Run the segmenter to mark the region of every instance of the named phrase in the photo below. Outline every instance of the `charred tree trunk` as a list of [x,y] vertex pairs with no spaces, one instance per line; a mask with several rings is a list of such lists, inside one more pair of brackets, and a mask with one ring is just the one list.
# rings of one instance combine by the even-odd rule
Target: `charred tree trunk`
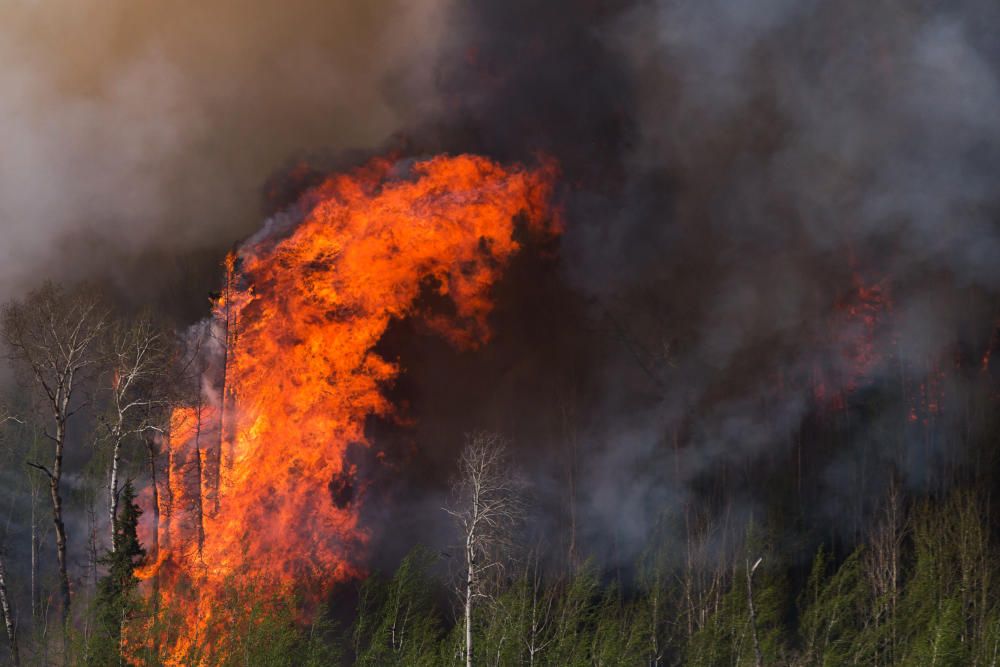
[[232,464],[232,450],[230,426],[234,405],[234,390],[230,383],[230,365],[236,339],[236,327],[233,318],[232,298],[235,269],[235,255],[231,252],[225,260],[226,278],[223,295],[224,303],[223,313],[224,319],[224,329],[223,362],[221,374],[221,400],[219,422],[218,444],[215,454],[215,477],[213,481],[213,515],[219,511],[221,482],[223,467],[223,452],[225,451],[228,465]]
[[221,398],[218,425],[218,432],[214,443],[206,458],[210,468],[208,479],[210,491],[208,499],[209,503],[208,511],[211,516],[215,516],[220,510],[220,489],[221,485],[223,450],[226,442],[225,438],[227,407],[226,395],[227,391],[227,380],[228,348],[225,352],[225,359],[223,363],[222,376]]
[[[232,305],[233,289],[233,283],[236,277],[236,256],[233,252],[226,256],[226,337],[225,358],[222,369],[222,415],[219,422],[221,431],[219,435],[220,445],[225,445],[229,466],[233,461],[233,441],[235,435],[233,431],[233,416],[236,405],[236,389],[229,380],[229,373],[232,362],[232,356],[235,352],[238,343],[237,339],[239,331]],[[222,447],[219,446],[219,469],[220,475],[222,470]]]
[[193,494],[196,529],[197,552],[199,561],[202,557],[204,544],[204,504],[203,500],[204,478],[204,469],[202,455],[201,437],[203,424],[203,408],[201,395],[199,390],[199,402],[196,414],[196,418],[193,459],[196,475],[196,487]]
[[151,542],[149,546],[149,551],[150,559],[154,562],[158,561],[159,551],[160,502],[156,470],[156,451],[155,436],[148,436],[146,439],[147,459],[150,477],[152,529]]
[[172,480],[174,474],[175,456],[171,439],[172,435],[169,430],[164,437],[166,448],[166,459],[164,471],[163,492],[163,497],[161,501],[160,514],[164,519],[163,538],[159,543],[159,548],[169,551],[172,540],[171,532],[172,528],[174,503]]

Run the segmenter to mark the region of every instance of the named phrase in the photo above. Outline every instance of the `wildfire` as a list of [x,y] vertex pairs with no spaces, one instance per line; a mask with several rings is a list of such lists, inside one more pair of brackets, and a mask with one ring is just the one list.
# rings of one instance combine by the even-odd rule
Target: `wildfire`
[[[893,307],[890,290],[885,282],[864,281],[859,274],[854,273],[852,288],[846,296],[837,303],[831,329],[834,333],[829,342],[836,360],[826,368],[818,368],[813,374],[813,394],[817,403],[833,410],[843,410],[848,406],[850,397],[860,389],[870,386],[890,362],[899,363],[895,348],[898,343],[899,335],[891,318]],[[935,417],[941,413],[947,376],[944,364],[929,359],[926,365],[908,365],[905,371],[909,406],[906,415],[907,421],[930,427]]]
[[866,282],[856,273],[853,277],[852,291],[836,305],[836,313],[830,329],[835,333],[830,343],[838,359],[831,369],[817,369],[813,389],[814,397],[820,404],[827,404],[834,409],[842,409],[846,404],[845,399],[867,383],[875,369],[883,362],[886,351],[879,344],[879,337],[885,326],[884,318],[893,308],[886,286],[877,282]]
[[[204,407],[184,407],[175,412],[169,444],[168,479],[161,482],[161,495],[172,499],[173,509],[159,525],[161,552],[141,576],[156,577],[163,603],[183,615],[182,627],[168,642],[174,664],[186,663],[188,648],[205,642],[213,625],[226,620],[211,617],[232,578],[250,576],[273,592],[296,587],[316,600],[334,583],[358,575],[367,533],[359,523],[353,468],[344,456],[350,444],[368,445],[363,427],[368,416],[392,417],[394,410],[383,391],[400,374],[399,364],[372,351],[393,318],[416,317],[458,347],[473,348],[489,341],[490,290],[519,246],[514,237],[517,218],[536,234],[558,234],[559,227],[550,205],[555,169],[550,163],[537,168],[501,165],[479,156],[437,157],[409,164],[379,158],[349,174],[332,176],[301,201],[308,213],[290,234],[249,243],[227,262],[227,288],[215,305],[215,329],[225,331],[224,385]],[[446,312],[421,305],[428,290],[449,304]],[[212,458],[218,459],[214,480]]]

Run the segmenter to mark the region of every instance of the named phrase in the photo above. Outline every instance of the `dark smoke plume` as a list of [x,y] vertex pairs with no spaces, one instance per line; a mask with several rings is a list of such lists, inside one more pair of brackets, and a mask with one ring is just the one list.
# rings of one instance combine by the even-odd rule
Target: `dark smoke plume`
[[[437,69],[439,113],[406,132],[416,151],[473,150],[517,160],[541,151],[555,156],[564,167],[567,227],[557,268],[521,276],[519,314],[500,326],[492,376],[457,363],[442,375],[460,386],[488,383],[488,392],[457,391],[441,404],[476,395],[482,420],[520,439],[542,496],[566,475],[568,439],[582,449],[583,530],[594,546],[628,559],[649,535],[661,512],[712,496],[722,487],[744,513],[775,503],[799,505],[807,523],[820,519],[849,534],[859,529],[892,476],[916,491],[934,490],[985,434],[995,370],[980,361],[995,342],[1000,246],[994,178],[1000,159],[1000,125],[994,112],[1000,93],[1000,54],[991,36],[1000,25],[1000,12],[989,3],[698,2],[664,0],[655,2],[473,2],[451,9],[459,37],[445,47]],[[799,496],[774,498],[770,482],[797,468]],[[565,408],[576,416],[572,434],[536,415]],[[440,441],[446,418],[424,406],[430,419],[423,441]],[[521,345],[503,340],[536,331]],[[417,396],[435,392],[418,379]]]
[[[457,354],[398,322],[381,345],[407,369],[396,396],[410,404],[418,426],[405,433],[374,423],[371,430],[408,465],[367,468],[393,499],[372,505],[372,525],[403,526],[384,541],[399,544],[443,529],[436,510],[463,431],[494,427],[512,437],[541,502],[563,523],[565,479],[572,474],[579,493],[581,541],[613,558],[630,559],[664,510],[727,493],[746,514],[773,503],[797,503],[806,522],[821,519],[846,532],[855,531],[890,475],[921,491],[941,482],[935,471],[964,457],[983,432],[997,368],[980,362],[992,345],[1000,303],[1000,200],[993,182],[1000,160],[999,9],[989,2],[600,0],[362,3],[345,10],[320,2],[181,4],[138,10],[128,3],[16,5],[0,10],[3,57],[0,144],[4,151],[0,212],[4,227],[2,297],[43,277],[104,275],[136,300],[152,297],[189,320],[202,315],[220,254],[259,227],[262,187],[268,214],[288,204],[328,165],[350,162],[349,148],[416,156],[439,152],[480,152],[505,161],[552,155],[562,166],[566,232],[557,249],[529,249],[499,291],[495,343],[477,355]],[[770,481],[795,469],[800,495],[774,498]]]

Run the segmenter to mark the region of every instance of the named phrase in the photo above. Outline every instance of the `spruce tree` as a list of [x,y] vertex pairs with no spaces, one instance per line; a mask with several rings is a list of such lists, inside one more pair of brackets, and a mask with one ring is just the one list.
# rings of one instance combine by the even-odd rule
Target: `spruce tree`
[[136,496],[132,482],[128,480],[124,485],[113,532],[114,548],[107,552],[101,562],[108,567],[108,573],[98,583],[95,604],[97,627],[87,655],[87,663],[95,665],[127,665],[122,650],[122,637],[125,624],[134,615],[140,604],[137,588],[139,582],[135,575],[135,569],[146,554],[137,537],[137,524],[142,511],[135,502]]

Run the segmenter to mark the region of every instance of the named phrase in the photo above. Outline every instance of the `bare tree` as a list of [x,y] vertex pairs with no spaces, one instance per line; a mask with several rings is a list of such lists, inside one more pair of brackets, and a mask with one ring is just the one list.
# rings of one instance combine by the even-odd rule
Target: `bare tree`
[[12,664],[16,667],[19,663],[19,654],[13,610],[7,587],[7,574],[5,564],[5,556],[2,550],[0,550],[0,613],[3,617],[8,638]]
[[162,438],[162,430],[147,431],[144,435],[146,454],[146,461],[150,477],[151,505],[152,522],[151,541],[148,550],[150,559],[154,562],[158,561],[160,549],[159,538],[160,527],[161,505],[157,472],[157,460],[160,448],[159,442]]
[[524,514],[523,484],[510,463],[506,440],[498,434],[482,432],[468,436],[467,443],[460,456],[458,474],[453,485],[453,499],[451,505],[443,509],[455,520],[461,534],[463,555],[461,580],[457,591],[463,610],[465,667],[472,667],[474,654],[473,637],[473,611],[479,602],[493,599],[491,583],[501,578],[513,543],[513,535]]
[[528,606],[530,607],[527,622],[527,636],[524,641],[528,656],[528,666],[533,667],[541,660],[541,655],[556,639],[551,630],[555,622],[555,609],[557,602],[557,587],[546,585],[539,563],[539,549],[536,549],[527,563],[524,575],[526,583],[525,592],[530,598]]
[[884,640],[890,659],[895,657],[897,640],[895,620],[899,603],[903,547],[909,528],[899,484],[893,476],[883,506],[868,536],[868,547],[865,552],[864,565],[875,604],[869,622],[876,627],[888,627],[889,631]]
[[0,425],[1,425],[11,422],[21,424],[25,422],[13,413],[7,406],[0,404]]
[[[144,441],[147,465],[150,482],[150,513],[152,522],[151,541],[147,548],[147,555],[154,562],[158,561],[161,548],[166,548],[168,535],[164,533],[164,545],[160,543],[161,517],[169,519],[172,504],[170,478],[172,464],[169,444],[172,416],[178,405],[188,404],[186,389],[189,379],[190,365],[194,363],[193,358],[182,357],[183,349],[172,336],[162,346],[153,385],[149,390],[149,394],[158,398],[146,402],[143,411],[141,434]],[[167,461],[160,463],[160,455],[166,451]],[[158,576],[153,576],[153,589],[158,587]]]
[[237,258],[235,252],[230,252],[224,261],[225,273],[225,282],[216,310],[216,319],[221,328],[219,336],[222,347],[222,357],[219,425],[218,440],[212,464],[215,472],[211,498],[213,505],[211,510],[213,514],[219,512],[220,494],[224,455],[227,465],[232,465],[234,433],[234,414],[236,407],[236,388],[231,380],[231,367],[239,337],[239,322],[233,304],[236,293]]
[[97,342],[107,324],[108,312],[94,293],[81,288],[67,291],[50,283],[31,293],[22,301],[13,301],[5,305],[2,312],[2,330],[13,359],[25,371],[29,381],[42,395],[42,404],[49,417],[52,430],[46,429],[44,434],[53,444],[51,467],[35,462],[27,462],[30,466],[44,473],[48,479],[56,541],[62,603],[62,623],[64,630],[69,617],[71,598],[67,558],[67,540],[63,514],[61,490],[64,450],[67,443],[67,424],[79,408],[75,400],[82,378],[97,364]]
[[[215,432],[220,425],[213,395],[215,388],[212,382],[215,338],[210,324],[204,324],[192,330],[185,346],[184,357],[177,366],[175,382],[178,392],[173,400],[191,410],[182,421],[171,423],[167,439],[168,468],[166,472],[168,479],[163,490],[171,495],[165,498],[169,513],[176,511],[188,517],[194,530],[195,547],[199,561],[202,556],[205,537],[205,518],[215,506],[210,495],[216,487],[212,467],[214,461],[213,448],[220,443]],[[171,489],[175,484],[186,489],[183,498],[174,498]],[[183,426],[184,436],[176,432],[177,426]],[[175,501],[184,501],[174,506]]]
[[757,622],[753,594],[753,576],[763,560],[762,556],[751,566],[748,559],[746,566],[746,579],[749,622],[755,659],[755,667],[763,667],[763,662],[762,652],[757,629]]
[[197,559],[202,560],[205,538],[205,488],[212,488],[211,482],[207,480],[206,459],[210,453],[209,445],[205,444],[205,433],[212,428],[211,420],[207,418],[210,413],[210,406],[203,387],[205,371],[205,365],[200,365],[195,376],[196,389],[194,405],[194,426],[193,445],[188,452],[189,457],[185,462],[185,467],[193,467],[195,481],[190,496],[191,508],[184,508],[194,512],[196,535]]
[[[12,600],[8,591],[6,563],[4,549],[0,545],[0,614],[3,618],[8,639],[12,665],[19,666],[19,654]],[[0,404],[0,426],[9,422],[22,423],[20,419],[12,414],[6,406]]]
[[108,509],[112,551],[116,550],[114,525],[118,507],[120,466],[122,447],[128,439],[142,434],[157,425],[151,421],[158,412],[154,409],[166,399],[160,395],[161,379],[166,375],[168,359],[165,337],[148,315],[140,315],[137,319],[117,321],[111,328],[108,344],[111,398],[109,415],[102,419],[106,438],[112,450],[108,482]]
[[[30,582],[31,618],[36,627],[42,625],[42,583],[40,574],[41,556],[41,551],[48,536],[48,525],[41,521],[39,509],[44,490],[43,486],[46,480],[42,480],[30,470],[28,470],[28,481],[30,497],[30,525],[31,529],[30,546]],[[39,448],[40,440],[37,425],[31,424],[31,436],[30,455],[33,459]]]

